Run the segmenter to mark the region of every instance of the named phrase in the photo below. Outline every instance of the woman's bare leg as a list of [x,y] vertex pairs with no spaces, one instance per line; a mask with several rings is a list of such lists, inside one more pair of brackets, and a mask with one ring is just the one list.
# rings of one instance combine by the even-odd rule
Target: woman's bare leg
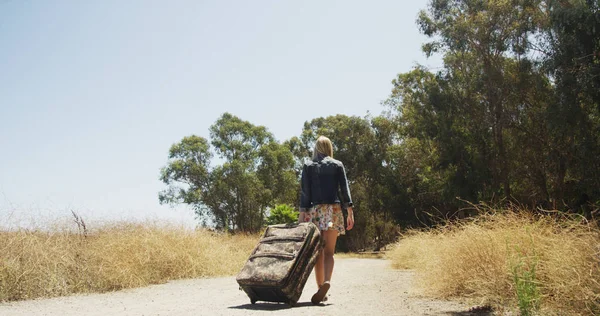
[[324,272],[325,273],[324,277],[324,281],[326,282],[330,281],[332,276],[334,265],[334,257],[336,242],[338,234],[338,231],[334,229],[331,229],[323,232],[325,241],[325,245],[323,250]]
[[321,248],[317,257],[315,266],[314,268],[317,285],[317,289],[318,288],[324,283],[325,274],[324,265],[324,253],[322,249]]
[[335,250],[335,245],[337,237],[338,232],[335,230],[322,231],[322,236],[323,236],[325,245],[323,250],[320,252],[319,257],[321,257],[320,262],[324,269],[315,271],[324,271],[324,279],[320,279],[318,274],[317,276],[318,290],[311,299],[312,304],[318,304],[324,300],[327,293],[330,287],[329,282],[331,279],[334,263],[333,255]]

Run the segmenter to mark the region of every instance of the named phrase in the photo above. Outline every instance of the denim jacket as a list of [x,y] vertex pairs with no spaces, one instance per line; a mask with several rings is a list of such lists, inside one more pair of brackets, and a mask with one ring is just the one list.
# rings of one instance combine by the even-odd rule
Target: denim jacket
[[352,206],[352,201],[343,163],[328,156],[327,156],[304,164],[301,178],[301,188],[300,211],[307,211],[307,209],[319,204],[329,204],[340,203],[340,198],[338,198],[338,186],[341,191],[341,197],[345,207]]

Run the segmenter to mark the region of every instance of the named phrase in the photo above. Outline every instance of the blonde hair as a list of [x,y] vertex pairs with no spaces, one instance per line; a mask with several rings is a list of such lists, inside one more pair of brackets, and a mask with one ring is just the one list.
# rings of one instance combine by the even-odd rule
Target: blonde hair
[[324,136],[319,136],[315,144],[314,150],[313,153],[313,160],[317,160],[320,153],[321,154],[333,158],[333,146],[330,139]]

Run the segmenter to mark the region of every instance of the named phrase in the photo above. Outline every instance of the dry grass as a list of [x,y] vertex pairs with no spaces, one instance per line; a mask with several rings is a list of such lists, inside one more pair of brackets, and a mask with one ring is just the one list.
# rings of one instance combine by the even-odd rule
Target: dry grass
[[412,232],[404,237],[387,255],[397,268],[415,269],[417,273],[417,283],[425,293],[437,297],[470,297],[499,308],[520,306],[523,300],[534,300],[532,307],[538,305],[540,314],[595,315],[600,314],[600,232],[597,225],[555,216],[533,216],[529,214],[516,212],[505,212],[501,214],[486,215],[467,222],[451,224],[441,228],[425,232]]
[[124,223],[108,224],[91,232],[54,229],[50,232],[23,230],[0,232],[0,301],[18,300],[66,295],[74,293],[102,292],[144,286],[151,284],[162,283],[174,279],[233,275],[239,271],[258,240],[259,236],[230,235],[218,234],[207,231],[196,231],[180,227],[147,223],[142,224]]

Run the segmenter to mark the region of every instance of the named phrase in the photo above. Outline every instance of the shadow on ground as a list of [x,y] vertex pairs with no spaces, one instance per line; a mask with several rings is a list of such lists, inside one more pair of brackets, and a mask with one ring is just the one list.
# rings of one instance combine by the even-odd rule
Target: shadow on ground
[[445,313],[445,315],[452,316],[492,316],[493,314],[493,309],[487,306],[483,306],[485,307],[476,307],[471,309],[467,311],[453,312],[449,312]]
[[[288,304],[280,303],[266,303],[246,304],[235,306],[231,306],[227,308],[231,309],[238,309],[253,310],[270,311],[283,310],[293,308],[305,307],[312,306],[316,306],[309,302],[298,302],[294,307],[290,307]],[[321,304],[317,306],[326,306]]]

